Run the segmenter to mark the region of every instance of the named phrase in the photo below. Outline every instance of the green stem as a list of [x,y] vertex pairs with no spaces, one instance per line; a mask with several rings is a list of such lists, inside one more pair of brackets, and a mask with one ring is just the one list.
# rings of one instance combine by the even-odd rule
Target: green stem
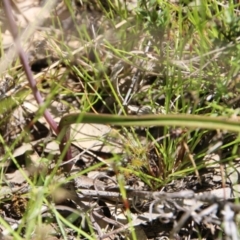
[[155,115],[133,116],[122,116],[106,114],[98,114],[100,115],[89,113],[75,113],[64,116],[60,121],[59,126],[60,130],[61,129],[67,130],[71,124],[82,123],[87,123],[110,124],[122,126],[173,126],[193,128],[212,129],[219,129],[231,131],[236,132],[240,132],[240,125],[238,121],[230,119],[226,117],[216,117],[204,116],[185,114],[181,114]]

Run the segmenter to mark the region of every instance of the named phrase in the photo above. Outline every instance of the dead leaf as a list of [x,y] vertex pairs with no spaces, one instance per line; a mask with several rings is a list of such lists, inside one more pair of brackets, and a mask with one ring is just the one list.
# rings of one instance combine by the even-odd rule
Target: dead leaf
[[110,137],[108,141],[108,138],[111,134],[112,130],[109,126],[101,124],[75,124],[71,126],[71,139],[73,139],[73,143],[81,148],[96,151],[100,151],[108,153],[113,153],[117,154],[122,152],[122,148],[121,141],[117,142],[117,139],[115,139],[109,140],[111,139]]
[[21,184],[25,182],[26,180],[25,176],[22,173],[23,171],[28,178],[29,174],[26,170],[22,169],[21,171],[19,170],[14,171],[13,173],[9,173],[5,174],[7,180],[11,182],[12,183],[17,184]]

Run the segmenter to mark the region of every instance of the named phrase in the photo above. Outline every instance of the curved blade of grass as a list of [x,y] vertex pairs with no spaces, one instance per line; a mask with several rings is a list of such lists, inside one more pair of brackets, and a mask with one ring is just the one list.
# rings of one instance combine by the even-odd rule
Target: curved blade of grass
[[181,114],[155,115],[133,116],[122,116],[106,114],[100,114],[98,115],[90,113],[72,113],[74,114],[65,115],[61,120],[59,126],[61,130],[65,129],[64,131],[68,129],[71,124],[82,123],[89,123],[110,124],[122,126],[175,126],[192,128],[215,129],[219,129],[231,131],[236,132],[240,132],[240,125],[239,121],[227,118],[228,117],[216,117],[204,116],[185,114]]

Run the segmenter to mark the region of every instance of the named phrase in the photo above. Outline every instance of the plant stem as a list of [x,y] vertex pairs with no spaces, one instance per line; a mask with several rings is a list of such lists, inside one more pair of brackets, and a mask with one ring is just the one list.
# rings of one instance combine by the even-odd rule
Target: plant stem
[[[4,0],[3,3],[5,11],[9,24],[9,29],[11,33],[22,65],[26,75],[31,89],[35,99],[39,106],[39,109],[44,103],[44,101],[37,87],[37,85],[32,73],[30,67],[28,63],[27,57],[21,45],[20,40],[18,33],[17,26],[13,17],[10,2],[9,0]],[[56,123],[47,109],[44,109],[43,115],[50,126],[50,127],[56,134],[57,135],[59,134],[61,130]],[[65,144],[69,139],[68,133],[62,138],[60,146],[60,152],[62,152]],[[70,146],[64,158],[64,161],[68,161],[72,157],[71,154],[71,149]],[[68,171],[73,167],[67,164],[65,170]]]

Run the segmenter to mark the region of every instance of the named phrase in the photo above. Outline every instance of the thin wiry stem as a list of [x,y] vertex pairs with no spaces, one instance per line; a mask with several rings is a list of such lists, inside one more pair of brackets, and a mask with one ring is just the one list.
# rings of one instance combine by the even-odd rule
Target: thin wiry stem
[[[29,85],[37,102],[40,106],[44,103],[43,99],[37,87],[36,82],[31,71],[26,55],[21,45],[18,34],[17,26],[14,20],[11,9],[10,2],[6,0],[4,0],[4,5],[5,11],[9,24],[9,29],[12,35],[21,63],[22,64],[29,83]],[[49,124],[53,131],[57,134],[59,133],[57,124],[56,123],[50,114],[48,110],[44,110],[44,116],[46,120]]]
[[[39,105],[39,107],[43,106],[44,102],[44,101],[37,87],[37,85],[32,73],[29,65],[28,62],[26,54],[22,48],[18,33],[17,26],[13,17],[11,6],[9,0],[4,0],[3,2],[4,10],[5,8],[5,13],[9,23],[9,29],[12,35],[15,45],[17,51],[19,55],[20,60],[26,75],[31,89],[35,99]],[[44,109],[43,115],[53,131],[58,135],[59,134],[61,130],[56,123],[47,109]],[[62,142],[60,145],[60,150],[62,153],[63,149],[64,143],[68,141],[69,137],[67,133],[66,136],[63,137]],[[65,162],[72,158],[71,153],[71,149],[69,148],[64,158]],[[67,170],[70,170],[71,166],[67,166]]]

